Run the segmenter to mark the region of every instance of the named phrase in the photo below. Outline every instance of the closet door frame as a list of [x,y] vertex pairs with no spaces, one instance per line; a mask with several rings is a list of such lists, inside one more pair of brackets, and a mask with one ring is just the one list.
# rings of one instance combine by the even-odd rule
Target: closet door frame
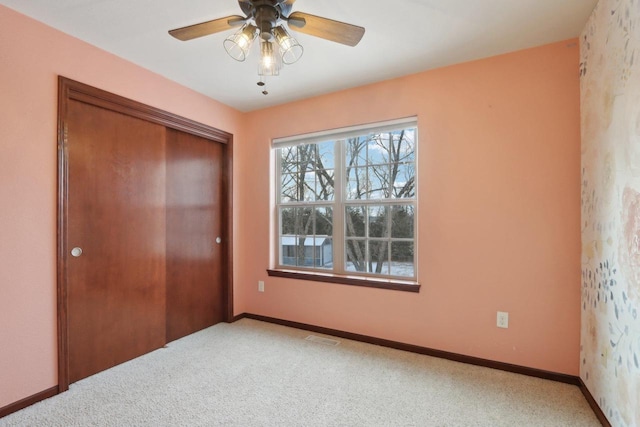
[[233,322],[233,215],[232,192],[233,138],[231,134],[177,115],[96,88],[59,75],[58,80],[58,120],[57,143],[58,162],[57,219],[57,308],[58,346],[58,393],[69,389],[69,375],[67,274],[69,250],[67,239],[68,229],[68,135],[67,124],[68,104],[70,100],[81,102],[106,109],[207,139],[215,143],[223,144],[223,168],[222,173],[223,189],[222,202],[224,206],[222,222],[222,239],[226,246],[223,252],[222,267],[222,278],[224,282],[224,322]]

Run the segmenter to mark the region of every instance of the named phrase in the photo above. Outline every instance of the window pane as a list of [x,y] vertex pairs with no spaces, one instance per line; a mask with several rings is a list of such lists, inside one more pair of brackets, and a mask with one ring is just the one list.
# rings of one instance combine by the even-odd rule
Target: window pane
[[384,199],[389,197],[388,193],[390,188],[389,186],[390,172],[389,174],[390,169],[388,164],[380,165],[368,167],[369,189],[367,196],[368,199]]
[[298,161],[297,154],[297,147],[288,147],[280,149],[281,167],[281,174],[290,173],[297,173],[298,169],[297,168]]
[[283,174],[281,178],[281,198],[282,202],[286,202],[297,201],[299,197],[298,197],[296,181],[296,176],[291,174]]
[[280,217],[281,221],[281,235],[295,235],[295,224],[296,208],[282,208]]
[[396,175],[393,181],[393,192],[391,197],[396,198],[415,198],[415,169],[413,164],[398,164]]
[[282,256],[281,263],[283,265],[297,266],[297,257],[296,253],[297,251],[296,238],[293,236],[283,236],[280,240],[281,252]]
[[363,240],[350,240],[346,240],[346,246],[345,250],[346,256],[346,263],[345,267],[346,271],[350,271],[354,272],[356,271],[363,272],[367,271],[366,266],[366,242]]
[[306,172],[314,169],[315,162],[316,144],[310,144],[308,145],[301,145],[297,146],[298,160],[298,171],[302,172]]
[[315,170],[316,178],[316,191],[314,200],[319,200],[330,201],[334,200],[335,194],[334,187],[334,183],[335,171],[332,169],[327,169],[323,170]]
[[333,242],[331,238],[324,237],[320,238],[316,237],[315,242],[315,267],[323,269],[333,269]]
[[359,167],[357,168],[352,168],[348,170],[347,180],[346,199],[352,200],[367,199],[367,195],[369,190],[369,185],[367,175],[367,167]]
[[346,209],[345,219],[346,237],[365,237],[365,230],[366,208],[363,206],[348,206]]
[[313,256],[312,252],[313,248],[313,237],[305,236],[298,236],[296,239],[296,265],[300,266],[313,267]]
[[316,185],[316,177],[315,172],[307,172],[304,177],[304,201],[315,201],[317,192]]
[[315,222],[315,234],[318,236],[324,236],[331,237],[333,234],[333,209],[330,207],[317,207],[315,214],[316,215]]
[[415,219],[413,206],[407,205],[391,206],[392,216],[392,224],[391,237],[396,238],[414,238],[414,225]]
[[332,141],[328,141],[317,144],[318,150],[316,162],[316,169],[335,169],[335,162],[334,147],[335,143]]
[[307,235],[313,233],[313,208],[296,208],[296,213],[294,227],[294,234],[301,236]]
[[389,275],[388,249],[389,243],[387,240],[373,240],[369,242],[369,247],[368,272],[372,273]]
[[[395,149],[398,154],[398,161],[401,162],[411,163],[415,163],[415,152],[416,130],[415,128],[409,128],[404,131],[404,133],[398,132],[397,131],[398,137],[395,144]],[[400,140],[400,135],[402,137]]]
[[368,146],[368,156],[367,163],[370,165],[385,165],[391,162],[389,138],[389,133],[384,133],[380,134],[372,134]]
[[415,273],[414,264],[414,242],[391,242],[391,275],[407,277],[414,277]]
[[352,138],[348,139],[345,143],[346,155],[346,167],[364,166],[366,165],[367,153],[366,148],[368,139],[365,137],[359,137],[357,138]]
[[388,226],[388,208],[385,206],[370,206],[368,209],[369,216],[368,219],[368,237],[388,237],[389,233]]
[[368,144],[367,149],[367,164],[372,166],[376,165],[387,164],[389,163],[388,149],[384,145],[384,144],[380,139],[378,135],[373,135]]

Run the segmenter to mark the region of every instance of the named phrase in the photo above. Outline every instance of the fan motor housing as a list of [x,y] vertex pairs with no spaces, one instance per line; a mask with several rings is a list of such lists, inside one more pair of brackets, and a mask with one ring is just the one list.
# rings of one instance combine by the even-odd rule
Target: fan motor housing
[[280,13],[276,7],[264,5],[256,6],[256,10],[254,19],[263,39],[268,41],[273,37],[271,33],[273,29],[277,24],[280,19]]
[[287,3],[286,0],[239,0],[239,4],[242,10],[249,19],[253,19],[260,32],[262,38],[267,41],[273,39],[272,31],[280,22],[282,19],[287,17],[291,11],[292,3]]

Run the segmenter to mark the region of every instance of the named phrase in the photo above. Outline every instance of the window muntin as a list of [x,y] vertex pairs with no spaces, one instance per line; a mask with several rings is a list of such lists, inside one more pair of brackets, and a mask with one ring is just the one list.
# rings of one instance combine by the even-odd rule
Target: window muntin
[[277,159],[278,264],[281,268],[317,271],[388,278],[415,279],[416,217],[416,154],[417,132],[415,120],[348,130],[340,130],[326,134],[296,137],[274,142]]

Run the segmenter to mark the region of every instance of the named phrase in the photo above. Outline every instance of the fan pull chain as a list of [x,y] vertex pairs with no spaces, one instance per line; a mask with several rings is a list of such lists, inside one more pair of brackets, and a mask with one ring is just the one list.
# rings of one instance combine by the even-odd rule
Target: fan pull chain
[[260,76],[260,81],[256,82],[259,87],[265,88],[264,89],[262,92],[262,94],[266,96],[269,92],[266,89],[266,79],[264,76]]

